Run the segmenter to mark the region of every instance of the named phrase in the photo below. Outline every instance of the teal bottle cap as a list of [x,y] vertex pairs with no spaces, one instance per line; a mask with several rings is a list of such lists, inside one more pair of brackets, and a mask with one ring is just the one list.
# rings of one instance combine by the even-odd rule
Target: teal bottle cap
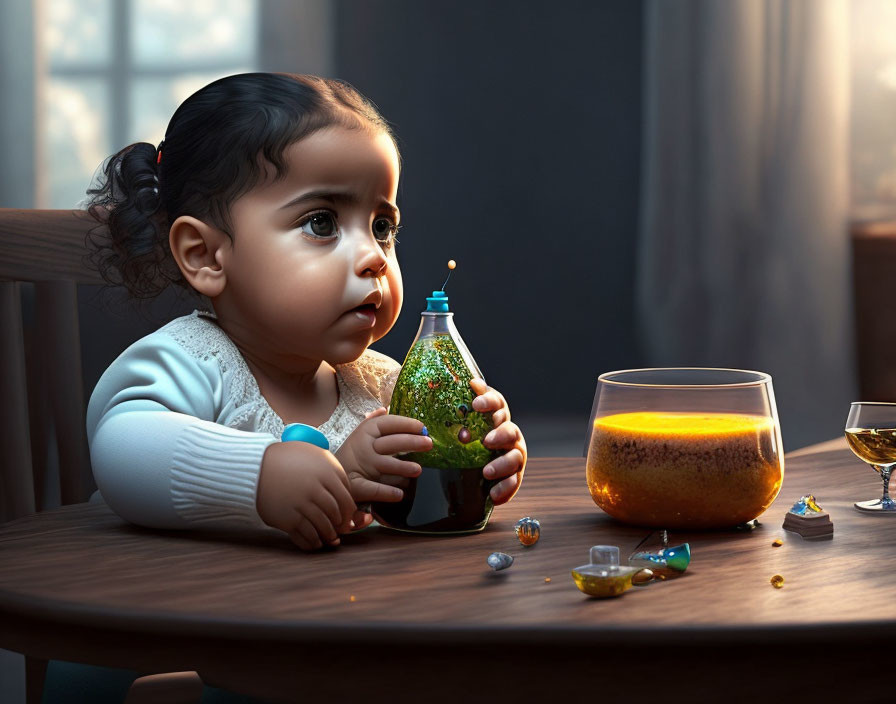
[[433,291],[431,297],[427,297],[427,306],[426,311],[431,312],[449,312],[448,299],[447,294],[443,291]]
[[285,442],[294,441],[306,442],[329,451],[330,445],[328,439],[321,431],[312,426],[300,423],[293,423],[286,426],[281,436],[281,441]]

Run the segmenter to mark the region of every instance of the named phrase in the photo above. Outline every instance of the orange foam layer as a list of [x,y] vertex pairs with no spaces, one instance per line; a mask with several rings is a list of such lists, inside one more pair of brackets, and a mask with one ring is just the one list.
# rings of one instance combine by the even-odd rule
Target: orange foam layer
[[764,416],[740,414],[712,413],[633,412],[607,416],[595,419],[593,427],[611,431],[623,431],[642,435],[686,437],[699,438],[762,432],[774,427],[772,419]]

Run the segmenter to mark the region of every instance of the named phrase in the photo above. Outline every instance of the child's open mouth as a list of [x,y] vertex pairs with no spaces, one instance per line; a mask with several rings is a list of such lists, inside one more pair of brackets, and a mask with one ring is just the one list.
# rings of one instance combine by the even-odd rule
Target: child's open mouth
[[350,313],[352,314],[360,321],[371,327],[376,323],[376,305],[372,304],[364,304],[351,309]]

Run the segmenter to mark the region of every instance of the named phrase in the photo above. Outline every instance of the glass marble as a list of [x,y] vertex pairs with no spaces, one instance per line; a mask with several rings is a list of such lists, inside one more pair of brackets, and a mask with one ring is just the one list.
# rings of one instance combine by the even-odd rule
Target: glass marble
[[496,571],[507,569],[513,564],[514,559],[511,555],[501,552],[495,552],[488,555],[487,562],[490,567]]
[[515,524],[514,529],[516,535],[521,544],[527,547],[533,545],[539,540],[540,534],[540,522],[536,519],[528,516],[521,519]]

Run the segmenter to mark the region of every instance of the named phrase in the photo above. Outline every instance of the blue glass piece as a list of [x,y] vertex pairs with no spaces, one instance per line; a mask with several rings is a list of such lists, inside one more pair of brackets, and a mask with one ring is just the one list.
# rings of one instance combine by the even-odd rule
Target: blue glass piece
[[296,441],[306,442],[329,451],[330,446],[327,437],[319,430],[312,426],[300,423],[293,423],[286,426],[281,436],[281,441],[285,442]]
[[648,568],[663,576],[673,576],[683,573],[689,565],[690,559],[690,552],[689,543],[663,548],[656,552],[645,551],[633,553],[628,560],[630,565]]
[[798,515],[805,515],[807,510],[807,506],[805,502],[801,499],[792,506],[789,512]]
[[500,552],[495,552],[488,555],[487,562],[490,567],[496,571],[498,571],[509,568],[513,562],[513,557],[508,554]]
[[818,505],[814,496],[810,494],[801,497],[788,512],[797,515],[803,515],[817,513],[821,513],[822,509]]

